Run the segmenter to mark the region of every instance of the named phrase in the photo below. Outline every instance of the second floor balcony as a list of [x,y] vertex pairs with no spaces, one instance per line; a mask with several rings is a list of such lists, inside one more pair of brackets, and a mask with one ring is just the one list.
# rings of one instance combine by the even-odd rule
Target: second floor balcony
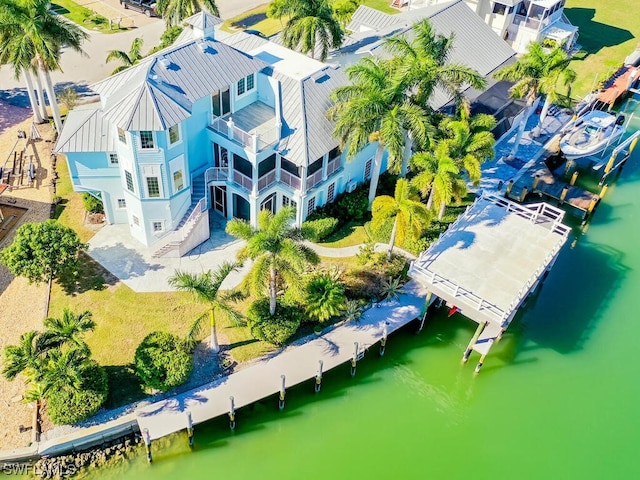
[[240,144],[255,153],[262,151],[280,140],[280,125],[278,122],[274,108],[258,101],[251,104],[233,113],[220,117],[213,116],[210,128],[223,136]]

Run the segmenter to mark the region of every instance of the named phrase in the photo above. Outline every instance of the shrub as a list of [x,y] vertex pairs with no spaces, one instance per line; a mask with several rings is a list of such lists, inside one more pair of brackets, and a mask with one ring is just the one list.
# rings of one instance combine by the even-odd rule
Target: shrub
[[311,276],[307,281],[305,287],[305,301],[306,313],[311,317],[321,322],[327,321],[332,317],[338,316],[345,308],[346,298],[342,282],[333,275],[329,273],[319,273]]
[[147,386],[162,391],[166,391],[185,382],[189,376],[193,367],[193,360],[183,343],[177,336],[166,332],[151,332],[141,343],[136,350],[134,360],[136,373]]
[[335,231],[338,225],[338,219],[331,217],[326,217],[313,220],[304,221],[301,227],[302,234],[304,238],[313,242],[318,242],[323,240]]
[[85,192],[83,195],[83,203],[86,210],[90,213],[104,213],[103,205],[102,201],[98,199],[89,193]]
[[83,372],[83,380],[81,390],[65,389],[53,389],[48,392],[46,397],[47,401],[47,412],[53,423],[58,424],[73,424],[89,417],[97,412],[104,403],[107,397],[108,389],[108,383],[106,371],[94,361],[91,361],[89,366]]
[[340,213],[339,217],[344,221],[357,220],[363,220],[368,213],[368,187],[362,186],[359,187],[351,193],[344,193],[336,201],[338,212]]
[[250,305],[247,312],[247,324],[255,338],[280,346],[284,344],[297,330],[300,325],[301,319],[300,307],[296,305],[284,303],[279,303],[273,316],[269,314],[269,298],[260,298]]

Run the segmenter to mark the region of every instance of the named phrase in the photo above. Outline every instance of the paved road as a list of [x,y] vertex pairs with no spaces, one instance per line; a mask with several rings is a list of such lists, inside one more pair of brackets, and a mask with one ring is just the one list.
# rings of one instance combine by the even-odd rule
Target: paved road
[[[157,45],[164,30],[164,22],[157,18],[148,19],[144,15],[124,9],[119,5],[119,0],[79,0],[77,1],[99,12],[108,18],[114,18],[118,15],[125,17],[125,21],[133,21],[137,27],[125,32],[109,34],[87,31],[90,37],[83,46],[86,56],[64,49],[62,50],[61,66],[64,72],[52,72],[52,79],[58,91],[68,86],[73,86],[82,95],[90,95],[89,85],[107,77],[118,64],[114,62],[107,64],[105,60],[108,51],[115,49],[128,51],[133,38],[142,37],[144,41],[143,53]],[[0,100],[19,106],[29,106],[28,100],[22,80],[16,82],[9,67],[4,65],[0,70]],[[268,0],[216,0],[222,17],[229,18],[264,3]]]

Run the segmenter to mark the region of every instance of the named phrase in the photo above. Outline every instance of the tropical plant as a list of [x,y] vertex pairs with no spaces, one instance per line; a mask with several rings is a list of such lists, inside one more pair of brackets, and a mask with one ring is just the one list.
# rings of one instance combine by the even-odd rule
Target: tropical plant
[[299,305],[278,301],[278,307],[276,313],[272,315],[270,312],[270,302],[268,298],[262,297],[253,302],[249,307],[247,311],[247,323],[253,337],[279,346],[284,345],[289,338],[296,332],[300,325],[301,321],[301,309]]
[[92,213],[104,213],[104,209],[103,202],[95,196],[88,192],[83,192],[82,197],[84,207],[87,212]]
[[336,122],[333,135],[341,140],[341,148],[347,149],[347,161],[352,160],[357,153],[372,142],[378,142],[374,159],[368,199],[370,209],[375,197],[381,169],[384,150],[388,151],[390,168],[397,171],[402,169],[406,136],[410,135],[422,143],[426,142],[427,135],[431,128],[426,111],[420,106],[409,101],[406,97],[401,84],[388,79],[394,75],[393,63],[373,58],[366,57],[346,70],[352,84],[337,88],[332,94],[332,99],[335,103],[327,112],[328,117]]
[[363,313],[361,304],[356,300],[347,300],[343,314],[345,322],[350,322],[352,321],[357,322],[361,318]]
[[55,348],[49,351],[43,364],[35,376],[35,381],[42,386],[42,391],[46,397],[49,391],[54,391],[64,389],[69,389],[75,391],[81,390],[83,381],[82,373],[84,368],[88,365],[90,352],[86,349],[70,348],[61,349]]
[[[17,80],[24,74],[29,92],[33,92],[33,86],[30,79],[30,72],[39,71],[44,81],[47,94],[53,113],[56,130],[60,132],[62,128],[62,122],[50,74],[50,70],[60,70],[60,50],[63,45],[77,52],[84,53],[81,48],[82,41],[89,37],[77,26],[69,22],[61,15],[57,15],[50,10],[50,2],[46,0],[14,0],[0,3],[0,64],[9,63],[13,65],[14,75]],[[39,77],[36,75],[41,111],[41,119],[48,119]],[[31,94],[29,98],[37,121],[41,121],[36,116],[37,107],[35,97]]]
[[402,280],[399,276],[395,278],[389,278],[389,280],[385,280],[382,287],[381,294],[382,299],[388,301],[397,300],[401,294],[405,293]]
[[14,275],[26,277],[30,282],[39,283],[45,281],[50,281],[64,273],[74,275],[78,269],[78,254],[87,247],[81,242],[74,230],[50,219],[44,222],[24,224],[18,228],[13,243],[0,252],[0,260]]
[[467,109],[461,109],[459,118],[448,117],[442,120],[438,128],[443,134],[444,138],[440,141],[445,144],[449,155],[453,160],[460,172],[465,171],[474,185],[478,186],[481,176],[481,164],[487,160],[492,159],[495,155],[494,147],[495,139],[491,131],[496,125],[495,116],[484,114],[478,114],[469,118]]
[[282,20],[285,17],[289,15],[290,9],[291,0],[273,0],[268,4],[266,14],[268,18],[274,18],[279,20],[282,27],[284,26]]
[[335,18],[341,23],[343,30],[346,29],[346,26],[350,21],[354,12],[355,12],[363,0],[343,0],[331,4],[332,8]]
[[287,0],[276,8],[272,8],[271,13],[276,18],[281,18],[285,15],[289,17],[282,33],[283,44],[287,47],[293,49],[298,49],[305,54],[311,54],[312,59],[316,57],[317,49],[319,49],[319,58],[322,62],[327,58],[330,48],[340,48],[343,38],[343,31],[330,6],[328,0]]
[[57,96],[58,102],[62,104],[67,110],[67,112],[73,109],[77,105],[78,99],[78,94],[76,90],[71,87],[67,87],[60,92]]
[[193,367],[193,360],[182,341],[175,335],[165,332],[153,332],[146,336],[136,350],[134,358],[135,372],[147,386],[154,389],[165,391],[182,384],[188,379]]
[[184,28],[182,25],[175,25],[165,29],[160,38],[160,44],[152,48],[147,54],[150,55],[170,46],[174,43],[182,32]]
[[318,218],[313,220],[308,220],[302,223],[301,228],[301,232],[304,238],[313,242],[320,242],[334,232],[338,225],[338,219],[330,217],[326,217],[322,218]]
[[194,348],[197,337],[208,319],[210,327],[210,347],[213,352],[219,352],[216,330],[216,315],[220,314],[238,325],[243,317],[230,305],[236,298],[233,293],[226,292],[222,293],[220,289],[225,279],[239,266],[235,263],[225,262],[215,270],[197,274],[179,271],[169,278],[169,284],[180,290],[190,292],[196,301],[208,305],[208,312],[193,321],[186,336],[186,343],[189,348]]
[[80,350],[89,350],[84,338],[84,334],[95,329],[96,325],[92,317],[91,312],[85,311],[76,315],[70,309],[64,308],[62,318],[47,318],[44,320],[45,332],[43,335],[47,345],[51,348],[55,348],[60,347],[65,344]]
[[323,272],[318,274],[314,274],[307,280],[305,288],[305,299],[304,301],[306,313],[311,317],[321,322],[325,322],[331,318],[339,315],[345,309],[346,303],[346,298],[343,284],[330,273]]
[[435,208],[439,209],[439,219],[443,217],[445,205],[452,197],[461,198],[466,192],[466,184],[460,176],[460,171],[455,161],[451,158],[447,144],[440,141],[433,152],[420,152],[414,155],[411,159],[412,168],[418,172],[412,180],[412,184],[417,187],[423,197],[428,196],[426,207],[430,209]]
[[571,59],[560,47],[556,47],[547,52],[538,41],[530,44],[526,52],[516,62],[497,71],[493,76],[499,80],[507,80],[515,82],[510,91],[513,98],[526,98],[527,110],[522,120],[514,148],[514,155],[529,117],[533,112],[532,105],[540,93],[544,93],[546,97],[544,106],[540,116],[540,126],[546,116],[550,105],[558,98],[556,87],[560,81],[567,86],[576,79],[576,72],[569,67]]
[[3,350],[2,375],[8,380],[12,381],[22,372],[28,379],[34,378],[40,369],[46,353],[49,348],[44,338],[36,331],[30,331],[21,335],[20,339],[17,345],[6,345]]
[[376,230],[389,220],[393,219],[393,227],[389,243],[388,259],[391,258],[396,240],[401,246],[406,237],[419,238],[424,228],[428,226],[431,219],[429,210],[412,190],[409,182],[405,179],[399,179],[396,185],[394,197],[383,195],[376,198],[373,203],[372,214],[372,228]]
[[211,14],[219,17],[219,10],[214,0],[157,0],[156,10],[163,18],[167,26],[173,26],[177,25],[184,19],[204,10]]
[[272,317],[276,312],[276,304],[278,292],[278,287],[286,284],[288,288],[296,290],[300,288],[300,276],[307,265],[317,264],[320,260],[315,252],[303,244],[299,233],[291,226],[296,214],[295,208],[287,206],[274,215],[271,211],[263,210],[258,215],[258,228],[254,229],[248,222],[238,219],[234,219],[227,223],[226,232],[248,242],[238,253],[238,258],[241,262],[248,258],[253,259],[254,263],[248,276],[248,288],[257,296],[263,295],[266,289],[270,304],[269,312]]
[[133,39],[128,53],[120,50],[110,50],[105,60],[107,63],[113,60],[119,61],[123,64],[114,69],[111,73],[111,76],[137,64],[144,56],[140,53],[144,42],[142,38],[138,37]]

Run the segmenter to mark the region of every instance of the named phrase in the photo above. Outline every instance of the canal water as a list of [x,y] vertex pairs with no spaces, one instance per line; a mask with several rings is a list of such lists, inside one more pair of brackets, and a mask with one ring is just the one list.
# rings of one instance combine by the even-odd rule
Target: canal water
[[[189,450],[185,433],[153,443],[154,464],[148,465],[141,448],[139,457],[87,473],[89,479],[282,479],[446,478],[451,479],[561,479],[640,478],[639,446],[640,430],[640,381],[638,376],[640,347],[640,147],[610,190],[585,232],[578,225],[537,297],[531,298],[501,342],[493,348],[479,377],[472,374],[478,356],[474,354],[469,365],[460,365],[462,353],[476,325],[458,314],[448,318],[445,311],[435,316],[418,336],[413,324],[389,338],[386,356],[378,358],[377,351],[369,351],[352,380],[346,366],[326,375],[321,393],[314,395],[311,383],[288,391],[286,410],[278,412],[276,398],[237,412],[237,430],[230,432],[225,418],[196,426],[194,448]],[[630,127],[640,129],[640,108]]]

